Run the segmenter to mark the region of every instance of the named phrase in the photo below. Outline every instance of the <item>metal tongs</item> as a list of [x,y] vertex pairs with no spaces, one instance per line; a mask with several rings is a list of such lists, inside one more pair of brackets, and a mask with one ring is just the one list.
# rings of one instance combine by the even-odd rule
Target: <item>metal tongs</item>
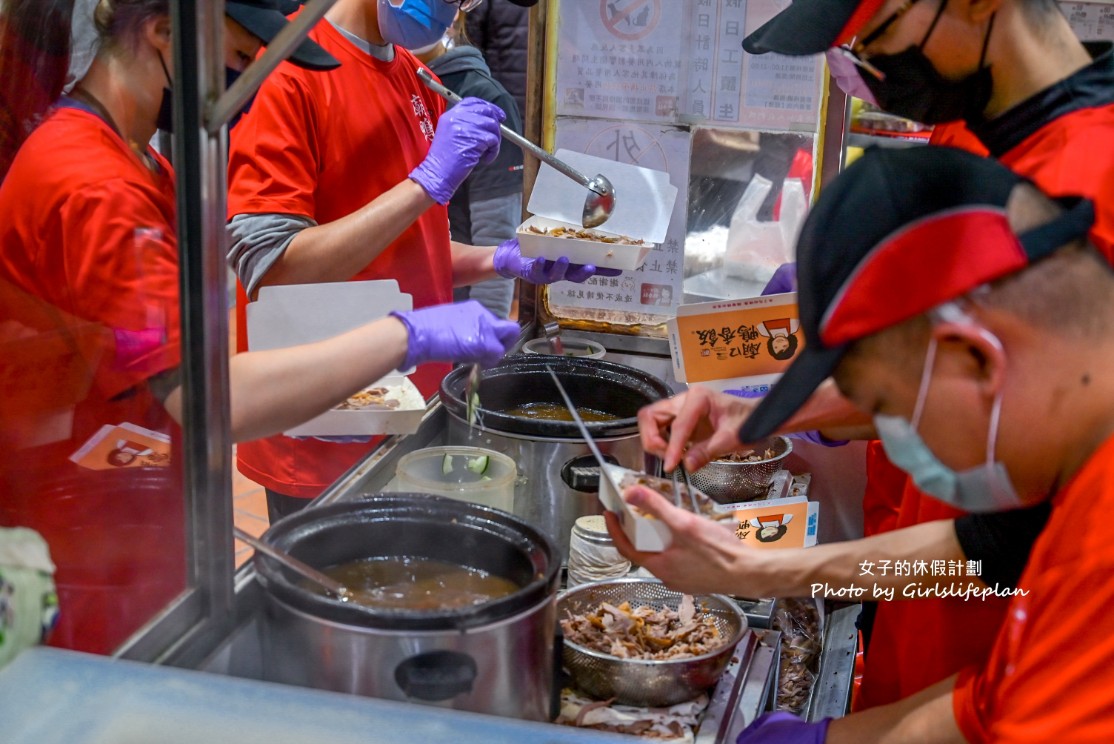
[[[614,210],[615,200],[614,188],[608,179],[600,173],[589,178],[571,166],[504,125],[499,125],[502,137],[515,144],[589,190],[582,212],[582,225],[586,228],[598,227],[608,220]],[[463,100],[460,96],[435,80],[427,69],[420,67],[416,72],[420,80],[433,91],[453,104]]]
[[683,510],[685,508],[682,503],[682,499],[680,494],[682,482],[686,493],[688,497],[692,512],[699,515],[701,513],[695,497],[687,471],[682,460],[671,473],[674,489],[674,502],[676,507]]

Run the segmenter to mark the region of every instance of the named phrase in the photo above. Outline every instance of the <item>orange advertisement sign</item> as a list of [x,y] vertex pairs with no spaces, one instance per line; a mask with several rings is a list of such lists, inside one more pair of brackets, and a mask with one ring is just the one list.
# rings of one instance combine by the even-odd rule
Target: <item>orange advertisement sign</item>
[[742,505],[735,505],[731,507],[735,535],[750,547],[762,549],[775,549],[809,547],[816,544],[819,504],[808,500],[804,497],[791,497]]
[[677,379],[688,383],[748,380],[759,382],[770,382],[782,373],[803,348],[803,335],[800,331],[796,292],[754,298],[679,306],[677,316],[670,324],[670,342]]

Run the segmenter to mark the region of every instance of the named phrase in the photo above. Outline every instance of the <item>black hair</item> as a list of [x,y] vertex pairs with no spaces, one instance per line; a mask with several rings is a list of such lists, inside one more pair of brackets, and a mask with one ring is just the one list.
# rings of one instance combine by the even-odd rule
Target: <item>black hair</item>
[[795,335],[791,334],[783,337],[789,341],[789,346],[784,350],[780,352],[776,352],[773,347],[773,342],[778,336],[771,335],[767,342],[767,350],[772,358],[783,361],[790,359],[794,356],[798,348],[799,342]]

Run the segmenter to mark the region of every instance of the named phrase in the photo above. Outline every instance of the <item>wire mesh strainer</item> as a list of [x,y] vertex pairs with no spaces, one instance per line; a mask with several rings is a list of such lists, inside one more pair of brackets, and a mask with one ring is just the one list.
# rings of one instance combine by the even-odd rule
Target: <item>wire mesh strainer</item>
[[754,452],[760,454],[772,449],[773,455],[766,459],[751,462],[741,461],[716,460],[689,474],[694,486],[718,503],[730,503],[764,498],[773,476],[781,466],[782,461],[793,451],[791,441],[783,436],[774,436],[753,445]]
[[[563,649],[564,665],[581,691],[599,700],[613,698],[621,704],[650,707],[664,707],[689,700],[715,685],[730,660],[735,647],[747,631],[746,617],[729,598],[721,595],[695,595],[697,611],[711,616],[725,643],[706,654],[698,657],[656,661],[625,659],[591,650],[565,638]],[[602,601],[616,606],[625,601],[635,608],[644,604],[659,609],[667,607],[676,610],[682,599],[682,593],[670,590],[656,579],[625,578],[577,586],[558,598],[558,618],[563,619],[571,615],[594,611]]]

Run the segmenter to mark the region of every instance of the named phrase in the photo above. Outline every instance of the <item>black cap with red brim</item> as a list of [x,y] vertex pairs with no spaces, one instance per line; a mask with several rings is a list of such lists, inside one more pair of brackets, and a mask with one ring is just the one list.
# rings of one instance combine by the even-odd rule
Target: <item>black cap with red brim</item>
[[[298,4],[281,0],[226,0],[225,13],[252,34],[263,41],[264,45],[269,44],[288,23],[286,16],[298,8]],[[311,70],[322,71],[334,69],[340,66],[340,62],[314,41],[306,39],[291,53],[288,59],[292,64]]]
[[798,304],[805,347],[740,429],[739,439],[750,443],[772,434],[803,405],[820,383],[831,375],[852,343],[917,316],[988,283],[1014,273],[1087,234],[1094,221],[1093,204],[1083,199],[1064,200],[1071,206],[1051,222],[1017,236],[1009,225],[1005,209],[1012,191],[1025,180],[996,161],[951,148],[927,147],[901,150],[872,149],[823,191],[805,222],[797,246]]
[[845,43],[857,35],[859,31],[884,4],[886,0],[794,0],[790,6],[745,38],[742,43],[744,49],[753,55],[771,52],[793,56],[804,56],[822,53],[835,46]]

